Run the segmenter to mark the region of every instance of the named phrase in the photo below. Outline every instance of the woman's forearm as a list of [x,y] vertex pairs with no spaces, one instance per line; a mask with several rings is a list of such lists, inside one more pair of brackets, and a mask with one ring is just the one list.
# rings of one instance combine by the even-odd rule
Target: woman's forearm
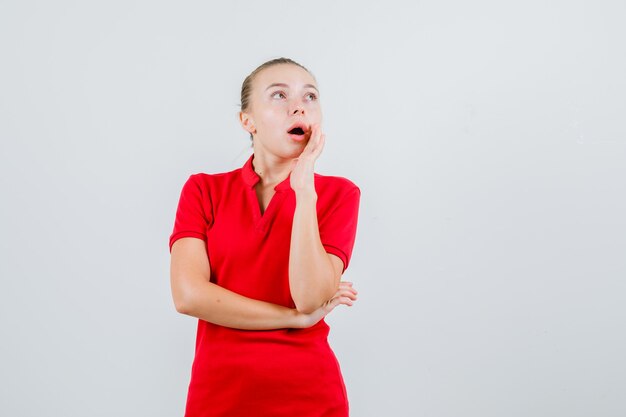
[[299,328],[306,327],[306,318],[295,309],[247,297],[211,282],[211,267],[207,254],[206,243],[200,239],[192,237],[184,237],[175,241],[171,247],[170,281],[174,306],[178,312],[204,320],[222,326],[245,330],[268,330],[286,328]]
[[181,307],[176,309],[181,313],[192,316],[222,326],[246,330],[268,330],[284,328],[302,328],[302,315],[297,310],[275,304],[246,297],[229,290],[211,282],[198,280],[193,284],[193,288],[189,288],[187,302]]
[[313,311],[333,296],[337,289],[338,284],[332,263],[321,242],[318,225],[316,206],[317,196],[314,190],[296,192],[296,206],[293,221],[290,247],[289,266],[289,281],[291,294],[298,311],[305,313]]

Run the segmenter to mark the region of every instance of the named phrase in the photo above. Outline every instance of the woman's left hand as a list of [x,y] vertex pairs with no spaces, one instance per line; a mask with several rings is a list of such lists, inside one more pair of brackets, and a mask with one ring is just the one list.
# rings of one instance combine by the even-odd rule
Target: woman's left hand
[[300,156],[294,160],[294,164],[290,176],[290,183],[291,187],[295,192],[308,191],[315,191],[314,184],[314,166],[315,162],[321,153],[325,142],[325,134],[322,133],[320,124],[312,124],[311,135],[307,144]]
[[341,281],[340,282],[339,286],[334,296],[314,311],[308,314],[302,313],[298,313],[296,328],[307,328],[314,325],[331,312],[332,312],[334,308],[341,304],[351,307],[357,299],[357,291],[353,287],[353,282]]

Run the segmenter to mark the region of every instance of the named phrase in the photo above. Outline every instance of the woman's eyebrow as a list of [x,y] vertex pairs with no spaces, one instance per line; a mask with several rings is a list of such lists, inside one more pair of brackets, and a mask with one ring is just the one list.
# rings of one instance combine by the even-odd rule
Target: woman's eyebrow
[[[280,87],[289,88],[289,86],[287,84],[283,83],[273,83],[267,87],[266,90],[267,90],[273,87],[279,86]],[[305,84],[304,87],[307,88],[307,87],[312,88],[319,92],[317,88],[313,85],[311,84]]]

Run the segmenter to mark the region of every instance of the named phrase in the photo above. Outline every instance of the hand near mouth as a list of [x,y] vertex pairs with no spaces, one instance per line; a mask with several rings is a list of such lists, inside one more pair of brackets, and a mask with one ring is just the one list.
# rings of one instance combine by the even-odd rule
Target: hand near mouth
[[294,164],[291,171],[290,178],[290,184],[292,189],[297,193],[310,191],[315,192],[314,183],[314,166],[315,162],[321,153],[325,142],[325,134],[323,134],[319,124],[313,124],[311,130],[309,141],[300,156],[294,160]]

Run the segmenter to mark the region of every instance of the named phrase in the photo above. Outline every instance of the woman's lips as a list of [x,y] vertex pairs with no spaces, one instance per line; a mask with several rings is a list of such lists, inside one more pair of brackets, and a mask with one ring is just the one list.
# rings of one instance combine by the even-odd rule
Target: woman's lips
[[287,131],[287,133],[292,140],[298,142],[303,142],[309,139],[311,134],[310,127],[305,124],[306,123],[300,122],[295,122]]
[[290,133],[294,130],[300,130],[306,134],[310,129],[304,122],[299,121],[290,126],[287,130],[288,133]]
[[301,134],[303,135],[294,134],[290,134],[288,133],[289,136],[292,140],[300,142],[305,140],[308,136],[307,133]]

